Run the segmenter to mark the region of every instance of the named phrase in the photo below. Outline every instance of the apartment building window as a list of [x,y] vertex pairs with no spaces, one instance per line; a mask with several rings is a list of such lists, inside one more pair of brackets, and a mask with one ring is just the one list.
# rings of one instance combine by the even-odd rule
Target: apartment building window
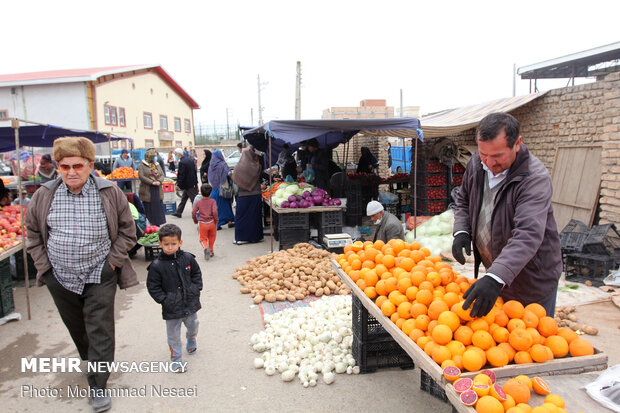
[[112,148],[114,149],[118,149],[118,141],[111,141]]
[[147,112],[144,112],[143,114],[144,124],[144,128],[147,129],[153,129],[152,114]]
[[163,130],[168,130],[168,120],[166,115],[160,115],[160,129]]
[[106,105],[104,106],[104,110],[105,124],[108,125],[118,125],[117,118],[117,108],[113,106]]
[[127,142],[126,140],[122,140],[121,143],[121,148],[123,149],[127,149]]
[[145,139],[145,147],[148,148],[153,148],[154,146],[154,140],[152,139]]
[[119,122],[120,126],[125,127],[126,125],[125,109],[121,107],[120,109],[119,107]]
[[180,147],[182,147],[182,141],[175,141],[175,146]]
[[175,117],[174,120],[174,130],[177,132],[181,132],[181,120],[179,117]]
[[8,118],[8,110],[0,110],[0,119],[4,119]]
[[184,119],[185,127],[185,132],[187,133],[191,133],[191,124],[189,119]]

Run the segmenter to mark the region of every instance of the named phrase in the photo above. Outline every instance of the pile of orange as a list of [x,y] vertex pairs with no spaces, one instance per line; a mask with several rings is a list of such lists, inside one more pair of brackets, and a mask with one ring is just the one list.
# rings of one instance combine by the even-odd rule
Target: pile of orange
[[489,315],[475,319],[470,316],[470,309],[464,311],[462,294],[477,280],[464,277],[437,256],[432,256],[427,248],[422,248],[418,242],[409,243],[396,239],[386,242],[356,242],[344,248],[344,253],[337,257],[338,262],[346,273],[369,298],[373,299],[384,315],[388,317],[441,367],[453,366],[470,371],[477,371],[487,364],[493,367],[501,367],[513,362],[517,364],[537,362],[541,363],[556,358],[594,354],[593,346],[569,328],[559,328],[555,320],[547,316],[544,308],[538,304],[523,306],[520,302],[512,300],[505,303],[499,297]]
[[138,172],[130,167],[121,167],[112,171],[112,173],[106,176],[109,179],[127,179],[138,178]]

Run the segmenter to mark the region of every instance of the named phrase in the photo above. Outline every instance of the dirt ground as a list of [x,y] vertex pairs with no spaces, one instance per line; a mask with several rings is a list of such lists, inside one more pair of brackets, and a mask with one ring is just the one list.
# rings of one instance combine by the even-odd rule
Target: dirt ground
[[[303,388],[296,379],[290,383],[283,383],[277,376],[267,377],[263,370],[255,370],[252,362],[256,355],[249,345],[249,337],[263,328],[259,308],[251,303],[250,296],[239,294],[239,284],[231,276],[235,268],[250,258],[268,253],[270,249],[269,237],[262,243],[237,246],[232,244],[234,229],[225,228],[217,233],[215,257],[205,263],[196,230],[186,210],[183,218],[168,217],[169,222],[179,225],[184,231],[184,249],[195,254],[201,266],[205,286],[201,299],[203,308],[199,312],[200,328],[197,354],[184,357],[190,371],[184,374],[162,373],[113,373],[108,384],[111,389],[147,389],[146,397],[114,397],[112,411],[169,412],[205,411],[212,412],[252,411],[263,412],[298,411],[320,412],[345,410],[365,412],[377,411],[377,398],[383,411],[452,412],[451,406],[420,390],[420,370],[388,369],[365,375],[338,375],[332,385],[319,384],[313,388]],[[84,389],[87,385],[84,373],[22,373],[20,364],[23,357],[78,357],[69,335],[61,320],[46,288],[33,287],[29,289],[32,314],[32,320],[27,319],[25,288],[19,285],[14,291],[16,311],[22,314],[22,320],[0,325],[0,395],[3,411],[30,412],[46,410],[53,411],[88,412],[92,411],[87,399],[68,395],[67,387],[78,385]],[[116,297],[116,361],[167,361],[169,353],[160,307],[150,297],[145,288],[147,263],[142,249],[133,260],[141,285],[125,290],[119,290]],[[599,328],[600,335],[588,338],[609,356],[609,366],[620,362],[619,338],[620,310],[610,302],[580,306],[576,313],[581,320]],[[197,393],[189,397],[160,397],[150,392],[158,386],[171,390],[178,389]],[[43,394],[45,389],[59,389],[62,393],[55,397],[32,397],[29,386]]]

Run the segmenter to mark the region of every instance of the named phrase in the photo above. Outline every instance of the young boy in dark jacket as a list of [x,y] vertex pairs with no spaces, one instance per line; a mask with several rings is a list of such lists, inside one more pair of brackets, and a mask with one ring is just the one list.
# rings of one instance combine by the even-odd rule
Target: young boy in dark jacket
[[166,323],[168,342],[171,352],[172,368],[174,372],[186,372],[186,363],[182,363],[181,323],[185,324],[187,330],[186,335],[187,340],[186,349],[189,354],[194,354],[197,350],[196,340],[199,324],[197,312],[201,307],[199,298],[202,287],[202,278],[200,269],[193,254],[181,250],[181,229],[173,224],[164,224],[159,231],[159,244],[162,250],[156,259],[148,266],[147,287],[149,293],[156,302],[162,305],[162,315]]

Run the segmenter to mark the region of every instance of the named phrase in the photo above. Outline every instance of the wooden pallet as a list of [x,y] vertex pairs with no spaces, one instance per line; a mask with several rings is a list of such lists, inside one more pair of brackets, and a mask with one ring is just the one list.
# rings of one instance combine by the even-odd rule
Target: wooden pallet
[[[424,351],[387,317],[383,315],[379,307],[357,286],[336,261],[332,259],[332,268],[363,304],[371,315],[377,319],[382,325],[409,355],[413,360],[415,365],[422,369],[443,388],[449,383],[443,376],[440,366],[431,359]],[[593,356],[573,357],[567,357],[560,359],[556,359],[543,363],[513,364],[500,368],[489,368],[496,373],[497,379],[513,377],[522,374],[538,376],[577,374],[592,371],[604,370],[607,366],[607,355],[596,349]],[[463,372],[462,377],[474,377],[478,372]]]

